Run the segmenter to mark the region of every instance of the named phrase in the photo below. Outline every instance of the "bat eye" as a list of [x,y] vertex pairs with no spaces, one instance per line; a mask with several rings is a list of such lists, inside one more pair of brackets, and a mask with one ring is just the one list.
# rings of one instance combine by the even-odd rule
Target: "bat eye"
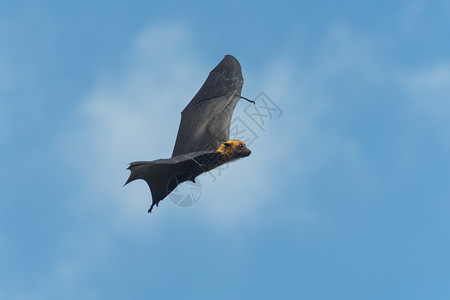
[[243,145],[241,143],[238,147],[239,150],[243,149]]

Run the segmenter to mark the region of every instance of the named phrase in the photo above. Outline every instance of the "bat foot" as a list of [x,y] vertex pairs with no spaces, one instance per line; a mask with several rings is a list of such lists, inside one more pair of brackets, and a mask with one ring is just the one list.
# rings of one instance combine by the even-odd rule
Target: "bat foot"
[[154,206],[156,205],[158,208],[158,203],[152,203],[151,207],[148,209],[148,213],[151,213]]

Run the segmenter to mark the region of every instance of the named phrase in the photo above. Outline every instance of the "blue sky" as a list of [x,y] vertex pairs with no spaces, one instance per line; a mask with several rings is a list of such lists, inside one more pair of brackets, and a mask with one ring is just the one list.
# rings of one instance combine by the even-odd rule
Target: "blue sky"
[[[0,299],[144,299],[148,298],[239,299],[449,299],[450,295],[450,135],[450,1],[364,1],[188,2],[108,1],[63,3],[55,1],[3,1],[0,5],[0,229]],[[214,182],[209,174],[201,175],[202,195],[195,205],[180,209],[167,198],[149,216],[150,194],[144,181],[122,186],[128,176],[128,162],[170,157],[179,122],[180,112],[198,90],[209,72],[227,54],[233,54],[241,63],[245,81],[242,95],[253,99],[262,91],[283,110],[260,129],[245,118],[246,101],[238,104],[235,113],[254,129],[258,137],[251,145],[252,156],[231,164]]]

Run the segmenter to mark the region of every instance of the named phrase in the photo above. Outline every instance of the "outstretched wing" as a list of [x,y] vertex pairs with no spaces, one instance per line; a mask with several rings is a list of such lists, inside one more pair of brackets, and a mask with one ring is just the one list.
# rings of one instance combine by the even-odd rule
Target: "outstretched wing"
[[172,157],[192,152],[216,150],[221,144],[229,139],[230,124],[233,112],[236,105],[239,100],[243,84],[243,78],[240,65],[236,58],[230,55],[226,55],[222,61],[212,70],[202,87],[182,112],[182,116],[176,141]]
[[194,181],[197,176],[207,171],[212,167],[217,165],[221,155],[216,151],[201,151],[177,156],[167,159],[160,159],[152,161],[142,161],[132,162],[128,168],[131,172],[129,177],[125,185],[137,179],[142,179],[146,181],[151,191],[153,202],[148,212],[151,212],[154,205],[158,206],[158,203],[168,195],[181,183],[189,180]]

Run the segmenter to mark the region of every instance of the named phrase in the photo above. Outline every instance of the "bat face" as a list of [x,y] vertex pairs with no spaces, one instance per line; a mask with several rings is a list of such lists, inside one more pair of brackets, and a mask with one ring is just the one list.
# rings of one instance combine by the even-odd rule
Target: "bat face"
[[249,156],[252,152],[246,147],[245,143],[239,140],[229,140],[229,141],[222,143],[218,149],[217,148],[217,152],[219,152],[230,161],[236,159]]

